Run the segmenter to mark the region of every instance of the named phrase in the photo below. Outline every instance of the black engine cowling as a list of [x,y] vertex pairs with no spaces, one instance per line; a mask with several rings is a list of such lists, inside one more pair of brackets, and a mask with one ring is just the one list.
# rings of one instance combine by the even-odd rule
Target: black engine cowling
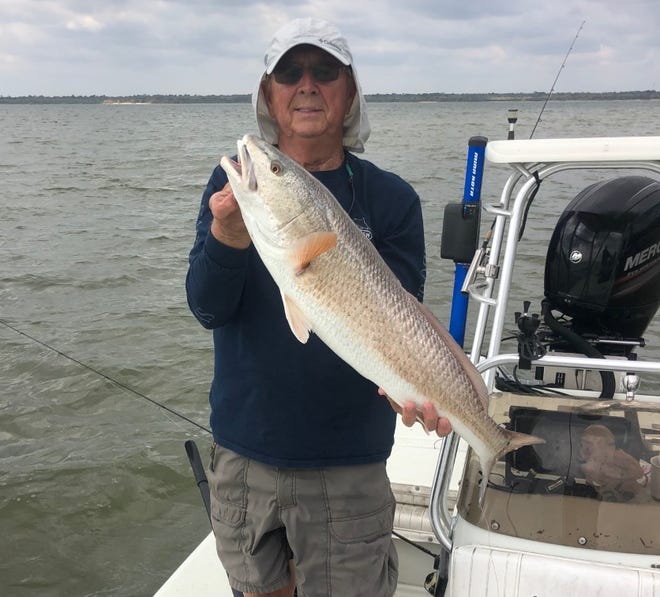
[[626,338],[640,338],[660,306],[660,182],[644,176],[625,176],[597,183],[581,191],[565,209],[555,228],[548,249],[545,272],[545,295],[552,308],[572,317],[572,328],[577,334]]

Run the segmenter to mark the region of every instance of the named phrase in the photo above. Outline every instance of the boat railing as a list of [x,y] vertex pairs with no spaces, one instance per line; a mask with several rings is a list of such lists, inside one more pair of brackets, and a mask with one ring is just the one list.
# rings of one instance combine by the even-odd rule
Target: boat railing
[[[519,354],[500,354],[500,349],[519,238],[518,234],[528,204],[539,182],[562,171],[584,169],[624,169],[645,170],[660,174],[660,137],[622,137],[618,138],[515,140],[488,142],[485,153],[486,160],[498,164],[506,164],[513,170],[504,184],[498,204],[483,204],[482,209],[495,217],[487,262],[471,268],[473,278],[465,280],[464,287],[472,298],[479,304],[470,357],[484,377],[488,387],[493,389],[496,366],[518,362]],[[460,438],[452,433],[445,440],[439,456],[430,498],[430,514],[433,531],[444,549],[451,552],[453,530],[456,520],[446,506],[452,471],[455,465]],[[547,355],[532,364],[581,369],[644,372],[660,372],[660,363],[609,359],[598,359],[597,367],[593,358]],[[483,347],[490,323],[490,335],[488,348],[484,358]]]
[[[456,521],[455,516],[448,513],[447,502],[452,470],[456,459],[460,438],[454,432],[445,438],[439,457],[430,498],[430,515],[433,531],[444,549],[451,551],[453,543],[452,539],[453,531]],[[655,373],[660,375],[660,361],[632,361],[624,359],[597,359],[564,355],[547,354],[540,358],[530,362],[532,366],[549,367],[559,367],[567,369],[577,369],[624,372],[633,375],[640,373]],[[505,353],[483,360],[475,366],[481,374],[501,366],[519,363],[519,353]],[[660,403],[660,396],[642,396],[642,400]],[[632,395],[626,399],[640,398]]]
[[[560,172],[584,169],[624,169],[647,170],[660,175],[660,137],[633,137],[629,138],[609,138],[519,141],[494,141],[486,146],[486,161],[508,164],[513,170],[503,187],[499,204],[483,204],[483,210],[495,216],[490,250],[487,263],[483,267],[472,268],[473,276],[471,280],[466,280],[464,285],[469,295],[479,306],[470,356],[473,363],[479,362],[482,358],[487,326],[491,323],[490,335],[486,358],[491,358],[499,353],[506,316],[516,254],[519,241],[518,235],[529,201],[540,182]],[[488,369],[485,376],[486,385],[492,389],[494,370]]]
[[[646,361],[608,358],[598,359],[582,356],[562,355],[549,353],[538,359],[531,361],[532,366],[549,367],[558,367],[574,369],[585,369],[601,371],[613,371],[631,373],[660,373],[660,361]],[[503,353],[483,360],[476,364],[476,368],[482,373],[488,370],[504,365],[518,363],[520,358],[519,353]]]

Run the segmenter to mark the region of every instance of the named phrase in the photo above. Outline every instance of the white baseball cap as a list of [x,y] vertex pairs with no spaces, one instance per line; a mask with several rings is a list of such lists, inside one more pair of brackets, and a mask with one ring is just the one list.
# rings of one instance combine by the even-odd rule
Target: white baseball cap
[[344,120],[344,133],[343,144],[346,149],[356,152],[363,152],[365,143],[371,133],[367,115],[366,102],[362,93],[353,58],[347,42],[335,26],[324,20],[313,18],[303,18],[291,21],[276,32],[264,56],[265,69],[258,81],[252,97],[252,101],[258,126],[262,137],[271,144],[277,143],[279,132],[276,122],[269,114],[261,86],[264,76],[271,74],[281,57],[293,47],[303,44],[313,45],[325,51],[347,66],[351,66],[352,75],[356,88],[356,93],[352,104]]

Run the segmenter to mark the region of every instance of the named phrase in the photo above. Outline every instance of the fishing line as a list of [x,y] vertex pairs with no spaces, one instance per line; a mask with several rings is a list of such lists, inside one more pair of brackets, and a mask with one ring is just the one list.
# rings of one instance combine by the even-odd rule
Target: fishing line
[[554,90],[556,84],[561,73],[565,66],[567,60],[582,29],[586,22],[587,21],[583,20],[579,27],[575,36],[567,52],[554,80],[551,88],[547,96],[530,135],[530,139],[532,138],[537,127],[541,119],[541,117]]
[[72,362],[102,378],[166,411],[182,420],[187,422],[203,431],[211,434],[211,430],[172,408],[146,395],[123,383],[85,363],[63,352],[41,340],[15,327],[4,320],[0,318],[0,323],[9,329],[22,336],[40,345],[62,357]]
[[[550,90],[546,97],[535,124],[529,137],[531,140],[544,112],[550,98],[554,91],[555,86],[578,37],[586,21],[582,21],[561,64]],[[525,210],[518,240],[522,239],[526,225],[529,210],[533,202],[540,187],[541,181],[536,171],[533,174],[536,180],[536,186],[529,198]],[[512,137],[512,133],[510,133],[510,138]]]

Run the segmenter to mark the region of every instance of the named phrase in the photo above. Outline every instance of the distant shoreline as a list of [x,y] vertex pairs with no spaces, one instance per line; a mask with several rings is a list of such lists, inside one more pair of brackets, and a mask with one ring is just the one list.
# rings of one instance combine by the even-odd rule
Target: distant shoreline
[[[0,104],[107,104],[111,105],[132,104],[204,104],[227,103],[248,103],[252,100],[250,94],[214,95],[161,94],[139,94],[141,95],[117,96],[96,95],[86,96],[47,96],[39,95],[17,96],[0,96]],[[544,101],[548,96],[548,92],[514,93],[441,93],[415,93],[365,94],[367,102],[461,102],[486,101]],[[572,100],[641,100],[660,99],[660,91],[652,90],[639,91],[607,92],[556,92],[551,95],[553,101]]]

